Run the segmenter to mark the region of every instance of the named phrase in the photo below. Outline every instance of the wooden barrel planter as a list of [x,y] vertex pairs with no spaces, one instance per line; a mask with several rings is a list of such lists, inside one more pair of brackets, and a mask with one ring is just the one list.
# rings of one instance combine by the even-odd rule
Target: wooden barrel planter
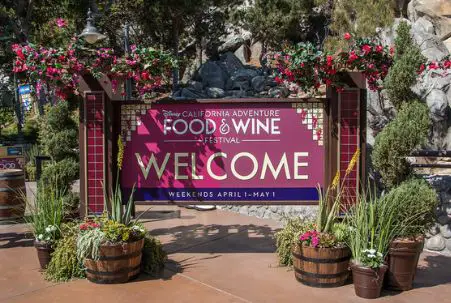
[[23,170],[17,169],[8,169],[4,170],[0,170],[0,222],[8,223],[16,221],[22,219],[25,211],[25,202],[21,198],[21,191],[24,195],[26,191],[25,186],[25,178]]
[[299,244],[293,247],[293,263],[295,272],[295,276],[298,281],[308,286],[324,288],[337,287],[344,285],[349,276],[349,262],[351,255],[350,251],[347,247],[339,248],[324,248],[302,247]]
[[84,264],[86,268],[86,275],[89,281],[101,284],[109,284],[124,283],[138,276],[140,272],[141,268],[142,249],[144,244],[144,239],[129,243],[113,244],[109,245],[107,244],[100,246],[100,255],[99,260],[85,259]]

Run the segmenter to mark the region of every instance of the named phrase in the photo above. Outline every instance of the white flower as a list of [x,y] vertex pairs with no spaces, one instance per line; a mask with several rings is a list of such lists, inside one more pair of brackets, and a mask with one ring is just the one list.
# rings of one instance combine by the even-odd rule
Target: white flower
[[41,234],[38,235],[38,240],[41,240],[45,237]]
[[53,226],[52,224],[51,229],[52,233],[53,232],[57,230],[56,226]]
[[51,232],[51,228],[50,227],[46,227],[45,230],[48,234],[49,233]]
[[370,258],[374,258],[377,256],[373,254],[371,254],[366,255]]
[[50,239],[50,237],[46,237],[46,241],[49,241]]
[[375,249],[371,249],[368,251],[369,253],[374,255],[376,252],[376,250]]

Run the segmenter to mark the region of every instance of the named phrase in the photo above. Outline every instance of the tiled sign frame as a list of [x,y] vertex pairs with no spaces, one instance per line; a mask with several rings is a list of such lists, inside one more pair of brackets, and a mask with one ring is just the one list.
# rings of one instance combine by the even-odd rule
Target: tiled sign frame
[[[117,152],[116,141],[122,130],[121,112],[121,105],[128,104],[141,104],[147,107],[151,102],[115,100],[110,100],[105,91],[98,90],[85,92],[81,108],[82,112],[80,116],[80,147],[83,152],[80,156],[81,168],[81,215],[84,216],[91,213],[99,213],[103,211],[103,198],[109,191],[116,172],[115,161]],[[361,164],[365,162],[365,116],[366,112],[365,89],[350,88],[339,94],[332,89],[328,90],[327,98],[315,99],[310,98],[294,99],[213,99],[183,100],[182,103],[219,103],[242,102],[246,103],[257,102],[288,102],[294,104],[308,101],[315,102],[324,102],[323,111],[324,122],[323,129],[323,142],[326,154],[325,158],[325,179],[324,186],[329,185],[339,169],[342,173],[346,168],[349,158],[358,146],[361,154],[359,163],[354,169],[355,176],[352,180],[355,193],[359,191],[365,172],[365,166]],[[101,168],[102,174],[100,174],[100,167],[96,167],[98,174],[95,179],[97,183],[93,185],[88,178],[89,168],[89,161],[94,158],[88,158],[89,153],[88,130],[90,126],[88,113],[90,100],[95,100],[101,108],[102,115],[96,125],[103,127],[103,132],[99,133],[104,144],[100,147],[96,146],[98,152],[103,151],[102,155],[95,155],[104,159]],[[355,110],[352,114],[354,121],[358,125],[352,125],[353,129],[352,148],[349,149],[349,138],[344,135],[348,129],[343,119],[347,118],[349,106],[353,106]],[[100,184],[105,184],[108,190],[100,195],[100,191],[94,196],[88,192],[95,187],[97,191]],[[263,201],[257,204],[275,205],[279,204],[302,205],[315,203],[299,203],[291,202],[287,203]],[[355,203],[357,195],[350,195],[351,200],[343,201],[347,205]],[[247,205],[251,204],[243,201],[233,203],[229,202],[222,204]],[[341,160],[340,153],[347,148],[346,159]],[[161,103],[170,102],[181,102],[173,100],[164,99],[157,101]],[[349,181],[345,186],[353,185]],[[251,203],[255,205],[255,200]]]

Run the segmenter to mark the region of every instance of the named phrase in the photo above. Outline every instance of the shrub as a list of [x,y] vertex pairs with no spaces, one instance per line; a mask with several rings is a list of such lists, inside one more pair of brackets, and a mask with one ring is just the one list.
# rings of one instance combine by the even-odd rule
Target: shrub
[[390,69],[384,83],[390,100],[397,109],[401,108],[402,104],[415,98],[415,97],[410,87],[416,83],[417,77],[417,72],[422,64],[425,63],[426,59],[421,53],[420,49],[413,41],[410,35],[410,26],[405,22],[400,22],[397,31],[397,37],[395,41],[395,47],[396,49],[394,65]]
[[167,253],[163,249],[161,242],[156,238],[149,235],[145,236],[144,244],[142,262],[143,272],[153,276],[157,276],[162,270],[167,259]]
[[435,223],[435,213],[438,203],[437,194],[426,181],[422,179],[413,178],[403,182],[398,186],[394,188],[386,195],[383,198],[386,202],[394,204],[397,208],[396,216],[395,216],[397,223],[406,225],[404,229],[395,236],[406,238],[422,235]]
[[376,137],[372,156],[372,161],[375,168],[381,175],[382,181],[387,188],[390,188],[405,180],[411,172],[410,166],[405,158],[416,148],[425,142],[427,138],[430,123],[429,112],[427,105],[418,101],[404,104],[395,119],[388,124]]
[[313,224],[307,224],[300,218],[285,218],[286,223],[283,229],[279,231],[275,234],[277,250],[276,251],[278,255],[280,265],[289,266],[293,265],[292,254],[292,246],[299,241],[300,234],[308,231],[314,228]]
[[45,167],[42,174],[40,182],[44,185],[51,184],[55,184],[62,190],[69,191],[73,181],[77,179],[79,174],[79,165],[77,161],[71,158],[67,158],[60,161],[52,163]]
[[63,281],[67,281],[73,278],[84,278],[85,274],[81,260],[77,256],[77,248],[76,243],[78,232],[78,225],[75,223],[69,223],[61,225],[61,230],[62,238],[57,241],[55,247],[55,251],[53,252],[51,260],[45,272],[45,278],[50,281],[58,282]]

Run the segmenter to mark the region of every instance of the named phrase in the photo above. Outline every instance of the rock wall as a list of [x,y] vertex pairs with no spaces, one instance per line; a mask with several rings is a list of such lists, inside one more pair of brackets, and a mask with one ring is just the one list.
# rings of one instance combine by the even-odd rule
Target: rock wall
[[[411,0],[408,5],[407,14],[409,19],[397,19],[392,28],[380,30],[380,37],[384,44],[393,46],[397,26],[401,20],[407,21],[412,27],[411,33],[414,39],[419,46],[423,55],[430,61],[440,60],[449,55],[451,48],[451,0]],[[412,89],[429,107],[432,124],[427,148],[433,150],[451,150],[451,74],[447,74],[442,70],[438,69],[425,72]],[[439,197],[439,206],[437,210],[437,222],[426,235],[425,249],[451,255],[451,179],[450,170],[434,169],[423,176],[437,190]],[[374,138],[377,134],[390,120],[396,114],[393,107],[383,91],[379,93],[368,92],[368,103],[367,107],[368,115],[367,128],[369,151],[374,143]],[[428,162],[427,158],[422,160]]]

